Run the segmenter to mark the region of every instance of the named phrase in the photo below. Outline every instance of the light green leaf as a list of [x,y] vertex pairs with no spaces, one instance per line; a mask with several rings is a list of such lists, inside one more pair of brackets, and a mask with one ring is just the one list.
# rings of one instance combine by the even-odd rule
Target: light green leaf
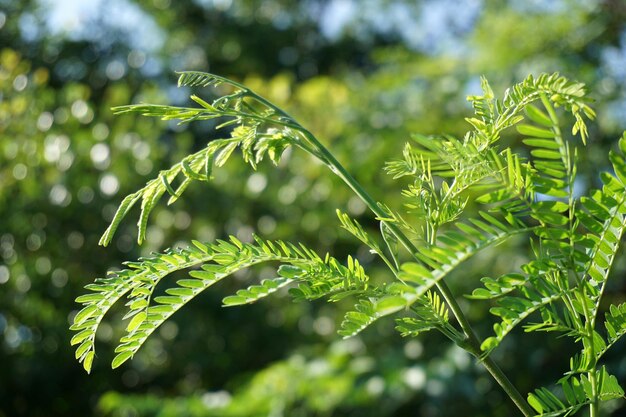
[[95,334],[94,329],[90,328],[81,331],[72,337],[70,344],[73,346],[82,342],[89,337]]
[[93,361],[95,355],[95,351],[91,351],[87,353],[83,359],[83,366],[87,373],[89,374],[91,370]]
[[128,332],[132,332],[138,328],[141,323],[143,323],[147,316],[147,313],[144,311],[140,312],[134,316],[132,318],[128,324],[126,330]]
[[548,115],[535,106],[531,105],[527,105],[525,109],[529,119],[538,124],[542,125],[546,127],[552,127],[552,122]]
[[128,350],[122,352],[115,356],[112,362],[112,369],[118,368],[120,366],[129,359],[133,356],[134,352],[130,350]]
[[552,130],[541,128],[531,125],[518,125],[516,128],[519,133],[526,136],[538,138],[554,138],[555,134]]
[[99,308],[97,305],[93,304],[85,307],[77,313],[75,317],[74,318],[74,325],[78,325],[84,322],[98,312]]
[[95,303],[104,299],[105,297],[103,294],[99,293],[93,293],[91,294],[87,294],[77,297],[75,301],[78,303]]
[[84,340],[79,346],[76,350],[75,355],[75,359],[80,359],[85,353],[93,348],[93,341],[89,340]]
[[399,296],[388,296],[378,300],[375,304],[375,312],[381,316],[385,316],[396,312],[401,310],[407,306],[407,302],[403,297]]

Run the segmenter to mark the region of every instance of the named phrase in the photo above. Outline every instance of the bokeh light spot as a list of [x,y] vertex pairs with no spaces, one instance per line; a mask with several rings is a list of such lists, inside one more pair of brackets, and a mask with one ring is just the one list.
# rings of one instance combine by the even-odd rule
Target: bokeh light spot
[[111,80],[115,81],[120,79],[124,76],[126,72],[126,68],[123,62],[116,60],[112,60],[107,66],[105,72],[107,77]]
[[102,170],[107,168],[110,164],[110,150],[109,146],[103,143],[97,143],[91,148],[90,153],[90,157],[93,163],[96,168]]
[[68,244],[70,248],[75,249],[79,249],[83,246],[84,242],[84,238],[83,234],[77,231],[73,231],[68,235],[67,240]]
[[27,87],[28,81],[27,75],[21,74],[16,77],[15,78],[13,82],[13,87],[16,91],[20,92],[24,90]]
[[385,381],[382,377],[378,376],[374,376],[369,379],[366,384],[366,389],[370,394],[374,396],[378,396],[382,394],[385,388]]
[[422,343],[416,340],[412,340],[408,342],[407,342],[404,347],[404,353],[407,358],[411,359],[415,359],[419,358],[422,354],[424,349]]
[[95,140],[100,141],[105,140],[108,136],[110,131],[107,125],[103,123],[98,123],[93,127],[92,132],[92,134]]
[[119,180],[115,175],[111,173],[106,173],[108,174],[103,175],[99,183],[100,190],[104,195],[111,196],[117,193],[119,189]]
[[251,175],[248,179],[246,185],[248,190],[253,194],[258,194],[262,192],[266,188],[267,184],[267,179],[265,175],[257,172]]
[[17,163],[13,168],[13,172],[12,170],[13,177],[17,180],[21,180],[25,179],[28,173],[28,169],[27,166],[21,163]]
[[71,195],[65,186],[61,184],[57,184],[52,187],[49,196],[50,200],[52,204],[61,206],[66,207],[71,201]]
[[273,217],[266,215],[259,217],[257,222],[257,226],[259,231],[264,235],[269,235],[275,231],[277,225],[276,221]]
[[86,116],[89,109],[87,103],[83,100],[77,100],[72,103],[70,111],[75,118],[80,119]]
[[68,280],[68,275],[66,271],[61,268],[57,268],[52,272],[51,277],[51,281],[54,286],[58,288],[62,288],[67,284]]
[[31,287],[31,282],[30,278],[26,275],[22,274],[15,278],[15,286],[18,292],[25,293],[29,291]]
[[403,378],[404,382],[411,388],[415,390],[422,390],[426,382],[426,374],[422,367],[415,366],[408,368],[404,371]]
[[78,199],[81,203],[86,204],[90,203],[93,200],[94,196],[94,192],[92,188],[87,186],[83,186],[78,190],[77,197]]
[[7,266],[3,265],[0,265],[0,284],[4,284],[7,283],[10,277],[10,272]]
[[44,132],[50,129],[54,121],[53,116],[50,112],[45,112],[41,113],[37,121],[37,127],[40,131]]
[[127,61],[129,66],[136,69],[140,68],[145,64],[146,60],[146,56],[144,52],[137,50],[133,50],[128,54]]

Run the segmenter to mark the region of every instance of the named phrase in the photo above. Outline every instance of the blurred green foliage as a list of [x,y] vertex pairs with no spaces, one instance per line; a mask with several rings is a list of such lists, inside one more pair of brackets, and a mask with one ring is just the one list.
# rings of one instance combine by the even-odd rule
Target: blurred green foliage
[[[599,119],[592,129],[594,151],[584,155],[586,183],[597,184],[596,172],[607,166],[606,153],[626,124],[626,8],[621,1],[472,1],[475,12],[459,24],[450,19],[459,2],[370,0],[341,14],[340,4],[359,4],[352,1],[133,1],[97,2],[92,15],[64,2],[1,0],[0,11],[0,364],[0,416],[52,416],[72,414],[136,416],[211,415],[240,416],[273,415],[510,415],[511,408],[483,372],[439,337],[403,342],[384,321],[347,345],[334,334],[342,305],[294,304],[277,298],[243,309],[219,309],[219,300],[236,288],[225,284],[182,310],[129,364],[115,371],[108,370],[111,348],[122,329],[106,324],[98,336],[100,358],[88,378],[73,358],[68,323],[78,307],[73,301],[86,283],[129,260],[184,239],[210,240],[230,234],[247,236],[253,230],[269,238],[297,239],[340,257],[352,252],[367,266],[374,259],[337,227],[334,209],[341,206],[364,225],[375,226],[360,203],[309,159],[295,152],[279,170],[263,164],[252,176],[243,165],[229,164],[209,186],[193,185],[185,201],[157,208],[143,248],[134,243],[135,225],[125,221],[111,249],[105,251],[96,245],[122,196],[141,187],[147,178],[214,137],[211,123],[183,126],[127,116],[113,118],[109,107],[143,101],[179,102],[186,99],[173,89],[174,70],[198,69],[235,77],[287,110],[325,142],[377,199],[401,204],[398,187],[382,171],[383,162],[398,156],[410,132],[462,134],[469,109],[464,96],[478,92],[480,74],[488,76],[497,91],[531,72],[558,71],[590,85]],[[526,347],[546,343],[547,339],[520,334],[494,355],[523,392],[557,377],[563,357],[559,340],[532,355],[525,355]],[[456,295],[467,293],[467,281],[479,279],[484,262],[504,271],[524,261],[525,240],[498,247],[467,264],[466,273],[451,280]],[[485,307],[464,305],[483,335],[491,330]],[[608,358],[609,367],[622,381],[626,376],[626,361],[618,355]],[[607,297],[614,303],[624,299],[624,282],[614,280]],[[614,271],[617,278],[626,266],[622,259]],[[136,17],[136,24],[128,24],[125,16]],[[245,397],[249,408],[238,408]],[[428,18],[429,25],[414,24]]]

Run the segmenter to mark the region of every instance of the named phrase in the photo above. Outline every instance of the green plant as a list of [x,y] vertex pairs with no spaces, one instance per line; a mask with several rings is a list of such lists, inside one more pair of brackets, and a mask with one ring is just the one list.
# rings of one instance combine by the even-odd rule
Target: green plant
[[[573,118],[572,135],[578,135],[585,146],[588,134],[585,120],[594,118],[582,85],[555,74],[529,78],[507,90],[502,100],[495,99],[487,80],[482,80],[483,95],[469,97],[476,116],[467,119],[473,128],[462,138],[414,136],[400,160],[388,162],[385,170],[396,178],[407,177],[412,181],[404,191],[407,215],[374,200],[312,133],[279,108],[242,85],[219,76],[196,72],[182,72],[178,85],[190,87],[216,87],[219,97],[210,103],[194,95],[198,108],[145,104],[114,107],[115,114],[136,113],[184,122],[217,119],[225,121],[217,128],[229,127],[230,137],[209,142],[206,148],[190,155],[124,199],[100,242],[106,246],[134,204],[141,202],[137,241],[144,242],[149,213],[166,192],[172,204],[193,181],[209,181],[214,167],[221,167],[238,147],[245,162],[255,168],[266,156],[277,165],[286,147],[297,147],[318,159],[349,186],[380,222],[381,239],[374,238],[364,227],[341,211],[337,211],[341,226],[377,254],[387,266],[392,280],[376,284],[356,259],[349,256],[345,264],[328,255],[321,256],[301,244],[255,238],[245,243],[233,237],[213,243],[194,242],[189,248],[170,250],[127,264],[128,268],[97,279],[77,301],[85,306],[74,317],[72,345],[78,345],[75,356],[89,373],[95,353],[94,342],[98,325],[114,303],[126,296],[129,320],[112,364],[115,369],[134,355],[154,330],[203,290],[243,268],[266,262],[278,263],[277,277],[252,285],[223,300],[226,307],[254,302],[286,286],[297,301],[325,297],[332,301],[356,299],[354,310],[346,314],[339,333],[351,337],[386,315],[399,314],[397,329],[406,337],[436,329],[480,361],[524,415],[568,416],[587,406],[592,417],[599,416],[599,403],[625,395],[615,378],[599,363],[603,356],[626,332],[626,304],[609,306],[603,328],[597,325],[602,298],[626,223],[626,134],[619,140],[619,150],[609,154],[615,174],[602,173],[603,187],[579,198],[574,194],[578,153],[562,131],[557,109]],[[563,391],[559,397],[545,387],[523,397],[489,356],[513,328],[531,316],[540,320],[525,326],[526,331],[556,332],[582,347],[558,383]],[[468,299],[489,300],[495,305],[490,311],[497,317],[493,336],[480,341],[446,282],[446,277],[479,251],[521,234],[530,235],[532,259],[520,268],[497,278],[484,278]],[[502,133],[515,126],[529,150],[527,157],[502,144]],[[166,296],[153,296],[156,287],[168,274],[191,267],[190,275],[165,290]]]

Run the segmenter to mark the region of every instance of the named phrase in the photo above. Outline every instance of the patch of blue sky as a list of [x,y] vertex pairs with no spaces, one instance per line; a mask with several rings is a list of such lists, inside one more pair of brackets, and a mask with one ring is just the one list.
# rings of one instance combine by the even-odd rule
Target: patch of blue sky
[[225,10],[229,9],[232,5],[233,1],[231,0],[194,0],[195,3],[208,9],[213,8],[220,10]]
[[590,11],[597,7],[601,1],[597,0],[526,0],[522,1],[516,0],[509,0],[508,4],[513,9],[521,12],[541,14],[556,14],[565,13],[573,7],[579,10],[582,8]]
[[609,117],[616,123],[618,128],[622,129],[626,128],[626,29],[621,34],[618,46],[606,47],[601,54],[601,72],[612,81],[608,84],[615,85],[619,90],[618,98],[609,104],[608,108],[609,112]]
[[39,0],[45,30],[48,34],[65,36],[73,40],[85,40],[106,45],[110,44],[112,33],[123,39],[131,48],[147,52],[155,52],[159,50],[165,39],[165,34],[149,14],[145,13],[138,5],[127,0]]
[[367,36],[372,32],[383,35],[399,36],[411,49],[428,54],[461,54],[465,47],[463,40],[472,29],[483,8],[483,0],[425,0],[420,2],[408,1],[362,0],[332,0],[323,8],[318,24],[323,35],[332,40],[339,38],[348,31],[357,36]]
[[620,37],[619,46],[613,47],[608,47],[603,50],[601,56],[602,68],[607,75],[615,79],[615,81],[621,84],[626,84],[626,31],[623,31]]

